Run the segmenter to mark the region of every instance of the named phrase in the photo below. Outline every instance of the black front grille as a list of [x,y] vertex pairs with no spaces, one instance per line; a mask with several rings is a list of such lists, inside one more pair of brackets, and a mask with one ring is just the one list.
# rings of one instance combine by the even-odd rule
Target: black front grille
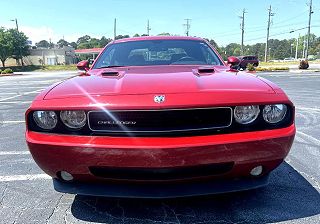
[[197,130],[213,129],[229,127],[232,122],[232,109],[227,107],[226,108],[186,109],[162,110],[158,110],[116,111],[92,111],[88,113],[89,126],[91,130],[95,132],[128,133],[150,133],[177,132],[181,132]]
[[208,176],[219,175],[229,172],[233,168],[234,162],[226,162],[228,163],[223,163],[202,165],[187,167],[160,168],[127,168],[105,167],[89,167],[90,172],[95,176],[103,178],[111,179],[126,180],[147,180],[151,181],[164,180],[173,180],[204,177]]

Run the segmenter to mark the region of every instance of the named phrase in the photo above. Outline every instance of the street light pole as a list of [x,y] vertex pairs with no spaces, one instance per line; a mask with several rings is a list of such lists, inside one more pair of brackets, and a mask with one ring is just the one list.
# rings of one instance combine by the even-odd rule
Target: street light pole
[[[19,36],[19,29],[18,22],[17,18],[14,19],[10,21],[15,22],[16,26],[16,29]],[[23,59],[21,53],[21,46],[17,46],[19,47],[19,57],[21,60],[21,65],[24,66]]]
[[18,24],[18,22],[16,18],[14,19],[11,20],[11,21],[16,23],[16,27],[17,31],[19,31]]

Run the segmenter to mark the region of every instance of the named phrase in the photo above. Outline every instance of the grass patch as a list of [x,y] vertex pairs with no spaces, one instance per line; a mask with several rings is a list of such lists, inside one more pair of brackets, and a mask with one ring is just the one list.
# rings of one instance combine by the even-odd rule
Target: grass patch
[[76,65],[43,65],[45,66],[37,65],[28,65],[26,66],[17,66],[5,67],[11,69],[15,72],[24,72],[41,71],[76,71],[77,69]]
[[[273,66],[275,67],[280,66],[291,65],[295,65],[299,66],[300,61],[294,61],[278,62],[264,62],[260,61],[259,64],[261,66]],[[310,65],[311,64],[319,64],[320,62],[320,60],[314,60],[312,61],[308,61]]]
[[68,70],[72,71],[76,71],[77,70],[77,66],[73,64],[74,65],[48,65],[42,66],[44,67],[40,70],[47,71],[70,71]]
[[257,66],[256,71],[287,71],[290,69],[287,67],[258,67]]

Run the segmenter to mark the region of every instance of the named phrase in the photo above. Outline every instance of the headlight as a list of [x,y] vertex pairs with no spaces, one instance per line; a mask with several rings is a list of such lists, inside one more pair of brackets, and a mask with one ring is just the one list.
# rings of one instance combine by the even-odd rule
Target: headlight
[[50,130],[56,127],[57,123],[57,116],[55,112],[53,111],[34,111],[33,114],[33,118],[38,127],[42,128],[43,129]]
[[247,124],[251,123],[258,117],[260,110],[259,111],[259,106],[253,105],[249,105],[251,106],[236,106],[234,110],[234,117],[236,121],[237,122],[241,124]]
[[283,104],[277,104],[273,105],[266,105],[263,110],[263,117],[265,121],[272,124],[277,123],[283,120],[286,114],[287,110],[287,106]]
[[86,122],[86,113],[83,111],[61,111],[60,113],[60,117],[63,123],[68,127],[74,129],[79,129],[85,126]]

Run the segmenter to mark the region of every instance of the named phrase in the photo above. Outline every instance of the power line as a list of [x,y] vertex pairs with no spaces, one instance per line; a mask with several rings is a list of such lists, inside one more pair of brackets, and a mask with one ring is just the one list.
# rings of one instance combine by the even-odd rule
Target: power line
[[[304,27],[302,28],[297,29],[293,30],[290,30],[278,33],[271,35],[268,36],[271,37],[278,36],[284,34],[292,33],[296,31],[300,31],[301,30],[306,29],[309,27]],[[261,37],[250,39],[246,41],[250,41],[259,40],[265,38],[265,36],[261,36]],[[320,27],[320,25],[315,25],[317,26],[310,26],[313,27]]]
[[289,18],[275,23],[273,25],[285,23],[288,21],[292,21],[303,16],[307,11],[307,10],[299,14],[294,16],[294,17]]
[[186,23],[182,25],[185,27],[186,27],[186,36],[189,36],[189,31],[191,26],[190,23],[191,19],[185,19]]

